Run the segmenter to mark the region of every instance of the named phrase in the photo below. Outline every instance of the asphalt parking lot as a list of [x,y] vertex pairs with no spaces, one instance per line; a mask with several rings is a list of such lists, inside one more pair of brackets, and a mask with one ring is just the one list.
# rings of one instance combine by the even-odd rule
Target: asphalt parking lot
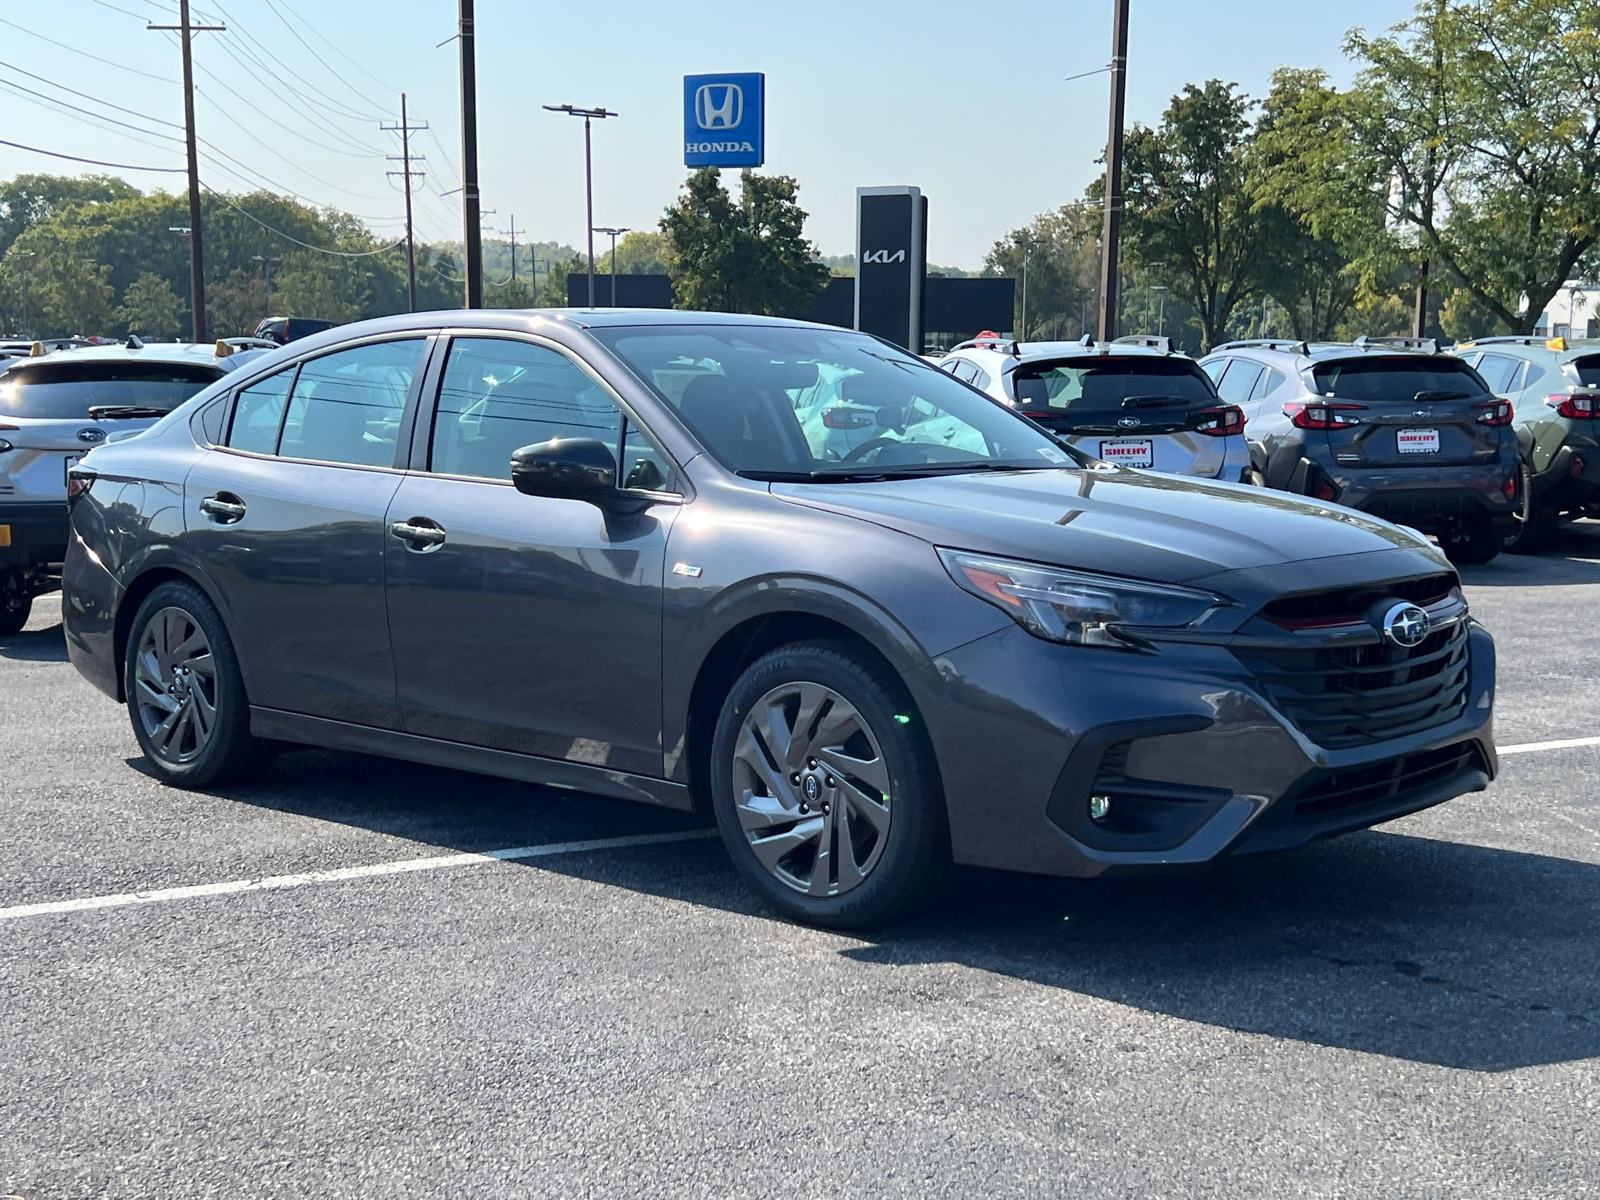
[[[0,798],[0,1192],[35,1200],[60,1197],[887,1195],[1570,1197],[1600,1193],[1600,744],[1509,753],[1491,790],[1362,834],[1181,879],[1105,884],[965,875],[935,912],[870,938],[821,933],[767,917],[742,888],[720,847],[676,815],[469,775],[316,750],[284,755],[263,783],[203,795],[167,790],[145,775],[125,716],[67,664],[53,597],[20,635],[0,641],[0,722],[7,756]],[[1505,557],[1465,573],[1474,612],[1498,637],[1502,747],[1595,737],[1600,671],[1600,524],[1584,523],[1542,558]],[[628,837],[636,844],[418,869],[417,859]],[[199,894],[19,915],[10,909],[176,888]],[[309,874],[284,886],[207,889],[203,886]]]

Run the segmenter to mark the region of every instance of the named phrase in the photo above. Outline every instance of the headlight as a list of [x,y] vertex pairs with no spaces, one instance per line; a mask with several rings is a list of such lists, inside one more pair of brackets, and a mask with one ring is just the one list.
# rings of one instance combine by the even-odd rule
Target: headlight
[[966,590],[1004,610],[1032,634],[1048,640],[1072,644],[1127,647],[1129,639],[1117,636],[1120,629],[1173,629],[1189,626],[1230,601],[1213,593],[1178,586],[1118,578],[941,548],[938,552],[952,578]]

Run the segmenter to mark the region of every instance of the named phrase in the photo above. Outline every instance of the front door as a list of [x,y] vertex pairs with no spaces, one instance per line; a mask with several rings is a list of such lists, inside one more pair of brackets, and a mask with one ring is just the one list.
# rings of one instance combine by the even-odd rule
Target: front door
[[389,507],[387,545],[388,613],[402,723],[406,732],[661,777],[662,590],[665,542],[676,508],[661,505],[632,516],[608,515],[590,503],[522,495],[510,484],[510,455],[520,447],[559,437],[597,438],[622,454],[636,487],[660,488],[669,474],[666,461],[577,362],[546,344],[505,338],[460,337],[450,347],[434,414],[427,470],[408,473]]
[[223,447],[204,454],[185,482],[185,515],[190,547],[223,599],[252,705],[386,728],[397,727],[394,678],[387,635],[383,582],[386,512],[402,478],[394,463],[402,415],[427,344],[424,338],[366,344],[316,358],[265,379],[239,393]]

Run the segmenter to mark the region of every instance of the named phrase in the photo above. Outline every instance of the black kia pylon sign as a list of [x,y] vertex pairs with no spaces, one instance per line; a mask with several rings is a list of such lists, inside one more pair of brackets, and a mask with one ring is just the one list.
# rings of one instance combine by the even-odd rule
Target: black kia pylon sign
[[884,338],[917,353],[922,352],[927,202],[917,187],[863,187],[857,190],[858,213],[856,254],[855,328]]

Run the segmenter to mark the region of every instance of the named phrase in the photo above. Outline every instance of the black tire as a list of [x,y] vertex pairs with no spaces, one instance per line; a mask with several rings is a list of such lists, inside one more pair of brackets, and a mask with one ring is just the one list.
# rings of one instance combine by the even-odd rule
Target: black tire
[[1538,554],[1547,548],[1557,527],[1559,516],[1558,511],[1537,505],[1534,493],[1531,468],[1525,462],[1521,468],[1521,503],[1502,544],[1505,551],[1518,554]]
[[11,636],[22,630],[30,616],[33,598],[20,592],[14,592],[8,589],[0,592],[0,636]]
[[[863,928],[884,924],[922,905],[946,877],[950,861],[944,800],[927,738],[899,679],[846,642],[813,641],[776,648],[752,664],[733,685],[718,718],[711,753],[712,807],[727,850],[749,886],[770,908],[795,921],[835,928]],[[818,822],[835,832],[818,837],[819,848],[831,836],[833,862],[822,866],[837,875],[832,894],[809,894],[797,887],[788,869],[763,863],[741,823],[739,800],[768,798],[748,794],[734,779],[749,757],[736,759],[745,722],[758,704],[789,686],[820,688],[845,702],[825,701],[809,726],[821,739],[833,713],[851,708],[866,728],[860,735],[873,741],[871,764],[888,782],[883,846],[843,790],[824,794],[823,807],[787,826],[778,822],[763,825],[762,832],[778,831],[771,840],[796,836],[804,827]],[[843,855],[850,855],[849,871],[861,880],[846,886]],[[856,859],[866,844],[869,866],[858,868]],[[815,886],[820,850],[811,859],[811,878]],[[797,805],[806,803],[799,785],[790,795]],[[834,810],[826,822],[822,816],[830,794]],[[856,779],[866,790],[884,794]]]
[[[190,790],[235,783],[259,772],[272,759],[276,745],[251,737],[248,701],[235,653],[222,620],[206,596],[193,584],[175,581],[158,585],[138,607],[130,627],[124,661],[124,687],[133,730],[153,774],[168,785]],[[204,670],[182,668],[164,673],[168,677],[186,669],[190,682],[175,692],[176,682],[166,687],[147,686],[151,680],[161,683],[163,672],[139,661],[148,634],[156,638],[161,632],[150,627],[159,617],[165,626],[200,632],[209,653],[186,660],[192,664],[209,657],[209,683]],[[197,708],[203,701],[210,706],[209,733],[203,738],[194,731],[201,722],[197,715],[191,716],[187,735],[181,717],[163,745],[161,724],[151,725],[160,711],[152,701],[156,694],[165,694],[169,703]]]
[[1452,563],[1459,565],[1479,565],[1488,563],[1498,556],[1504,544],[1505,532],[1494,525],[1488,514],[1466,517],[1439,536],[1440,547]]

